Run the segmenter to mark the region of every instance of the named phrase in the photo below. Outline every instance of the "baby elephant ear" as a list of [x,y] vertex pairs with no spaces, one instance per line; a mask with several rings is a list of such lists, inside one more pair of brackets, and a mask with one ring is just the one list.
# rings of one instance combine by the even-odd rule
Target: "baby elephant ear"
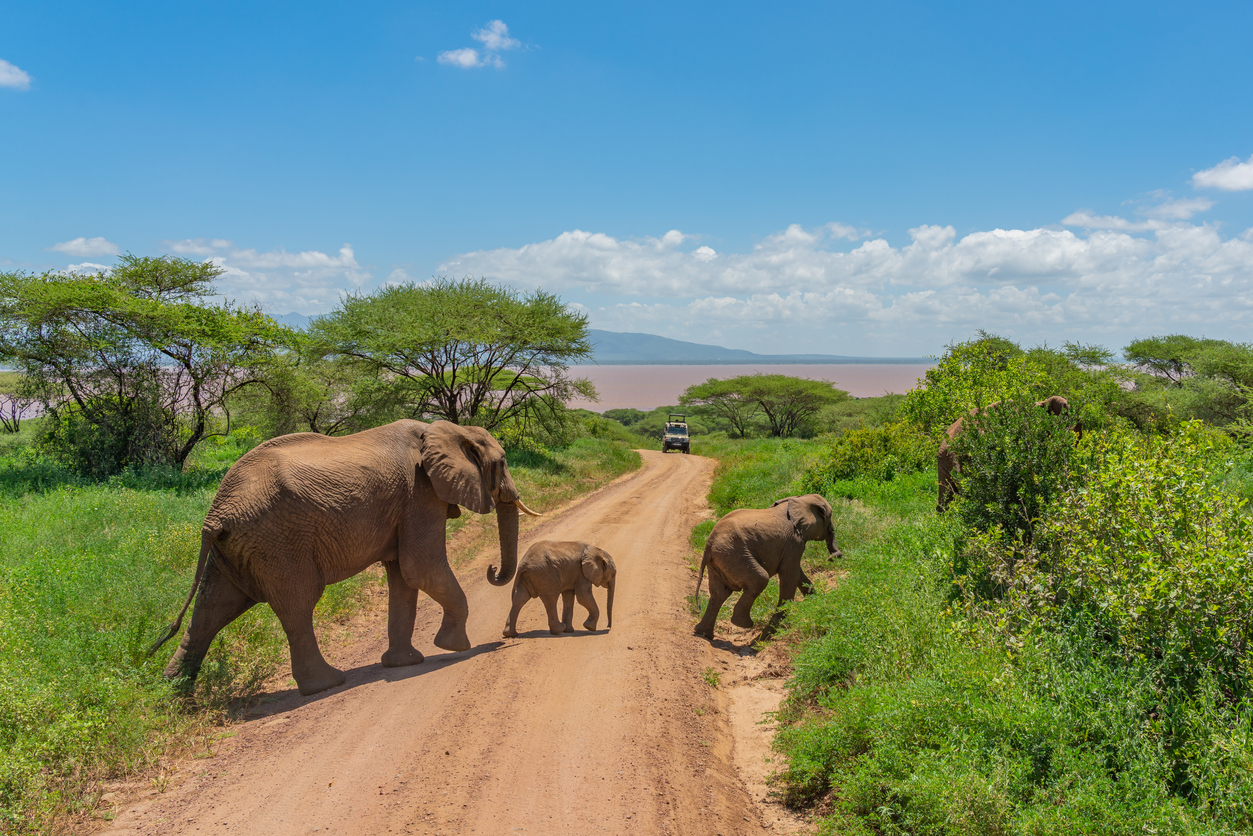
[[606,567],[603,558],[599,555],[597,550],[589,546],[584,552],[581,560],[582,570],[586,578],[594,585],[601,585],[604,579]]

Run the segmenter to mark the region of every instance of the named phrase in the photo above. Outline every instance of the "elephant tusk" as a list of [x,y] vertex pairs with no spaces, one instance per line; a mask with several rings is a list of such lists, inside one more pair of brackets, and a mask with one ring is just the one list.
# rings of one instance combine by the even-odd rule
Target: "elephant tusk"
[[515,503],[519,510],[528,515],[538,517],[544,515],[530,509],[519,499],[515,501]]

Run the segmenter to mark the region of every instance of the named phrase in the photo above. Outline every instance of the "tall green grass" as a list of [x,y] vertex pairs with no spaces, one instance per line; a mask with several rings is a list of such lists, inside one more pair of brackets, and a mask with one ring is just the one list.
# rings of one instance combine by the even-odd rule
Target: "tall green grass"
[[869,523],[845,529],[846,576],[832,589],[799,602],[789,615],[794,671],[776,745],[788,760],[776,781],[784,799],[798,806],[823,804],[822,834],[1019,834],[1246,833],[1253,830],[1253,710],[1213,678],[1191,691],[1180,691],[1167,658],[1127,658],[1099,619],[1078,617],[1048,630],[1016,632],[995,609],[967,608],[954,583],[958,554],[966,538],[957,515],[934,515],[935,475],[933,471],[888,480],[857,479],[827,483],[828,491],[850,498]]

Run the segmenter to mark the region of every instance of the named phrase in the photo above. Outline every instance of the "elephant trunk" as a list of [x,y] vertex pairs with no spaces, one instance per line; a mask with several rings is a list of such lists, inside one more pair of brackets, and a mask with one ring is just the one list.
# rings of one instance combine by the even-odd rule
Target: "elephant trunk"
[[826,543],[829,555],[829,559],[835,559],[843,557],[842,553],[836,544],[834,538],[834,530],[832,525],[828,530],[826,539]]
[[511,502],[499,502],[496,508],[501,556],[501,570],[498,577],[495,566],[488,566],[487,577],[489,583],[501,587],[513,579],[516,571],[519,524],[519,511],[517,505]]
[[607,622],[606,629],[611,629],[612,625],[613,605],[616,582],[616,578],[609,581],[607,587],[607,599],[606,606]]

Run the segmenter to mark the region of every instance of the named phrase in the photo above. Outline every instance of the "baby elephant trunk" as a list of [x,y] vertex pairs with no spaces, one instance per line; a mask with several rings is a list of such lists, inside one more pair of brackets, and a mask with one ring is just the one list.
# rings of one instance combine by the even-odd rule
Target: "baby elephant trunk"
[[607,623],[606,629],[611,629],[612,623],[614,596],[616,583],[616,578],[609,581],[607,588],[607,601],[606,605]]

